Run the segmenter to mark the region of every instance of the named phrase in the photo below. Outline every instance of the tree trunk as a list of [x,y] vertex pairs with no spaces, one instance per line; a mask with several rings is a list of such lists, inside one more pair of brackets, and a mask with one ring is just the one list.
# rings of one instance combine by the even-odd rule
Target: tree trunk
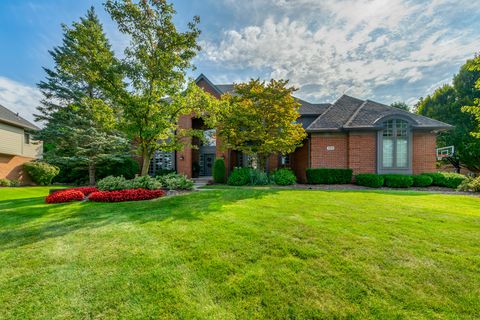
[[266,172],[267,171],[266,168],[268,156],[264,154],[257,154],[257,168],[258,170]]
[[89,175],[89,185],[94,186],[96,182],[96,176],[95,178],[96,172],[96,168],[95,163],[91,162],[90,161],[88,169]]
[[151,158],[148,154],[144,153],[142,156],[142,159],[141,176],[145,176],[148,175],[149,168],[150,164],[150,160]]

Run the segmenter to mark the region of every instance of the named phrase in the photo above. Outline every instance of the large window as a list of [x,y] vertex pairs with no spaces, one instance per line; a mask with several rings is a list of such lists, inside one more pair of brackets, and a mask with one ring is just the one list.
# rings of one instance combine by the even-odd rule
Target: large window
[[384,122],[384,128],[379,136],[381,140],[379,144],[381,148],[380,158],[382,171],[390,172],[409,170],[410,166],[409,146],[410,142],[410,129],[407,121],[399,119],[394,119]]

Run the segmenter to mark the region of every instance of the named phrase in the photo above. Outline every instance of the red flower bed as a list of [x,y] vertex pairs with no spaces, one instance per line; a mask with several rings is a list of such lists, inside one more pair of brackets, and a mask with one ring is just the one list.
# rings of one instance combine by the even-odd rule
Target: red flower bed
[[99,191],[96,187],[80,187],[76,188],[72,188],[67,190],[73,190],[82,192],[85,196],[89,196],[91,193]]
[[100,191],[91,193],[88,199],[95,202],[116,202],[131,201],[148,200],[161,197],[165,195],[165,192],[161,190],[134,189],[133,189],[127,189],[129,190],[109,191]]
[[79,201],[83,200],[85,196],[84,195],[81,191],[75,190],[67,190],[63,191],[59,191],[52,194],[51,194],[45,198],[45,202],[50,204],[57,203],[62,203],[75,201]]

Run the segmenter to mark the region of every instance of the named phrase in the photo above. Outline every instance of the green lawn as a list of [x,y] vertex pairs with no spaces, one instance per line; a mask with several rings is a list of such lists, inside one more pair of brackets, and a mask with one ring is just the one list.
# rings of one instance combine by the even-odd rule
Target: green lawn
[[262,318],[291,319],[339,318],[360,319],[473,319],[480,317],[480,198],[408,192],[316,191],[238,188],[213,190],[151,201],[115,204],[81,203],[47,205],[42,202],[49,188],[0,189],[0,319],[115,319],[119,318],[242,319]]

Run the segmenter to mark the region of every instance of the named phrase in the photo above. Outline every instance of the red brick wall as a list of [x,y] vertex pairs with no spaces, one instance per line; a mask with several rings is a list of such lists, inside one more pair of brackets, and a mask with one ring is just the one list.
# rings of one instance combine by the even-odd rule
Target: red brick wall
[[[348,135],[343,133],[315,133],[311,135],[311,168],[348,168]],[[326,150],[329,146],[334,146],[334,150]]]
[[217,91],[214,90],[206,81],[202,79],[196,84],[205,91],[216,97],[217,99],[221,97],[220,96]]
[[306,182],[306,170],[308,167],[309,162],[308,155],[308,147],[309,141],[305,139],[303,146],[299,147],[295,151],[291,156],[291,167],[295,174],[299,182]]
[[413,132],[413,157],[412,164],[413,174],[418,174],[426,172],[436,172],[436,134],[429,132],[421,132]]
[[376,173],[377,161],[376,151],[377,147],[377,132],[350,132],[348,138],[348,143],[349,147],[348,152],[348,167],[353,170],[353,174],[366,173]]
[[33,158],[11,155],[0,154],[0,178],[5,178],[11,180],[20,180],[22,184],[26,184],[28,185],[33,183],[27,173],[23,169],[23,164],[30,161],[34,160]]
[[[177,172],[183,174],[188,175],[186,176],[192,178],[192,148],[187,146],[182,150],[177,152],[176,155]],[[192,115],[184,115],[179,118],[179,127],[186,129],[190,129],[192,126]],[[191,138],[184,138],[185,144],[191,144]]]

